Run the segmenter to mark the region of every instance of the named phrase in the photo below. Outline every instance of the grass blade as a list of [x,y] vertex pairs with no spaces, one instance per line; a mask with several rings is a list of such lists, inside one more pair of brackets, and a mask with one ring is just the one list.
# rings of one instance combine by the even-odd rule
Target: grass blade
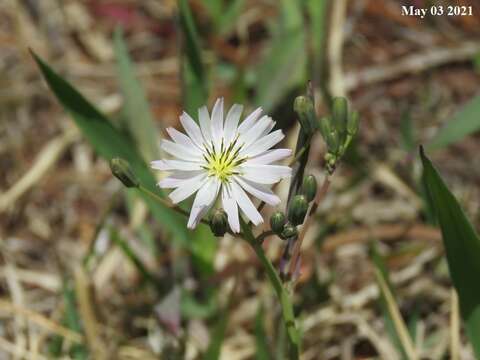
[[[65,323],[68,328],[78,333],[83,333],[80,316],[77,310],[76,296],[75,291],[71,283],[67,281],[64,285],[63,296],[64,294],[65,308]],[[70,355],[72,359],[79,360],[84,360],[88,358],[88,351],[86,347],[82,344],[73,344],[70,348]]]
[[427,150],[439,149],[464,138],[466,136],[480,130],[480,95],[478,95],[461,109],[458,113],[454,115],[452,119],[447,122],[443,128],[441,128],[437,134],[427,146]]
[[114,46],[117,64],[117,71],[120,84],[124,97],[124,107],[126,118],[126,126],[130,133],[143,157],[147,161],[157,159],[159,154],[157,144],[157,132],[155,128],[153,118],[143,89],[136,77],[133,65],[129,56],[127,48],[123,38],[123,33],[121,28],[116,28],[114,35]]
[[[133,170],[145,187],[154,192],[158,192],[155,179],[141,156],[135,149],[134,144],[111,124],[106,117],[102,114],[75,89],[67,82],[57,74],[42,60],[32,52],[33,56],[50,88],[66,111],[70,114],[75,122],[100,156],[108,160],[114,157],[120,157],[126,159],[130,164]],[[185,226],[185,220],[175,213],[152,199],[146,195],[139,193],[149,207],[156,219],[171,233],[175,235],[173,239],[188,246],[189,235]]]
[[278,27],[270,50],[258,68],[257,79],[258,77],[256,103],[264,108],[266,112],[270,112],[289,91],[303,83],[305,78],[307,61],[305,42],[305,33],[300,4],[298,0],[283,0],[281,3],[281,21]]
[[[403,354],[404,359],[407,353],[405,347],[402,342],[393,318],[389,309],[388,299],[384,291],[380,291],[380,295],[379,304],[384,317],[386,330],[396,348]],[[379,272],[383,278],[386,285],[394,300],[396,299],[395,291],[390,281],[388,269],[383,258],[379,252],[376,243],[372,242],[370,248],[370,254],[373,264],[378,272]]]
[[270,353],[269,346],[267,341],[268,337],[264,327],[264,309],[262,305],[260,305],[257,311],[257,314],[255,318],[255,328],[256,356],[256,360],[270,360]]
[[418,359],[413,343],[410,336],[406,325],[401,315],[397,304],[385,278],[381,270],[377,267],[373,270],[378,283],[382,296],[384,299],[389,315],[392,320],[395,330],[402,347],[406,354],[409,360],[414,360]]
[[423,166],[423,180],[428,197],[439,223],[441,229],[447,260],[452,281],[458,293],[461,316],[465,323],[467,333],[474,349],[477,358],[480,358],[480,288],[478,284],[478,277],[480,273],[480,239],[456,199],[449,190],[436,170],[421,148],[420,153]]
[[184,102],[184,108],[189,114],[194,115],[199,107],[205,104],[207,100],[208,92],[207,80],[205,74],[205,70],[202,62],[198,34],[189,4],[187,0],[178,0],[180,26],[182,33],[183,48],[182,79]]
[[306,4],[311,23],[311,28],[309,34],[312,52],[311,61],[311,69],[315,83],[318,85],[321,79],[322,65],[324,55],[326,31],[326,19],[328,4],[328,0],[308,0]]

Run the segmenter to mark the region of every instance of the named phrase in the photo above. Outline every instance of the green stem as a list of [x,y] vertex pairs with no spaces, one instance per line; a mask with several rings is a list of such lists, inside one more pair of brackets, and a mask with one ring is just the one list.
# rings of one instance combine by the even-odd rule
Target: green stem
[[287,332],[289,347],[289,359],[294,360],[299,359],[300,351],[300,336],[295,321],[295,317],[292,304],[289,293],[283,285],[281,280],[276,270],[271,262],[266,255],[260,242],[254,236],[249,226],[241,218],[241,226],[244,236],[244,238],[252,248],[265,269],[270,282],[274,289],[281,306],[283,319]]
[[[167,207],[187,217],[188,218],[189,217],[189,213],[176,205],[163,198],[146,188],[142,185],[141,184],[138,186],[138,190],[150,196]],[[203,219],[200,221],[205,224],[209,225],[208,221],[207,221]]]
[[[296,153],[295,157],[290,162],[288,166],[291,166],[296,163],[308,148],[308,146],[304,146],[300,151]],[[260,213],[266,204],[263,200],[259,205],[257,209],[258,213],[259,211]],[[273,191],[278,184],[277,182],[272,189]]]

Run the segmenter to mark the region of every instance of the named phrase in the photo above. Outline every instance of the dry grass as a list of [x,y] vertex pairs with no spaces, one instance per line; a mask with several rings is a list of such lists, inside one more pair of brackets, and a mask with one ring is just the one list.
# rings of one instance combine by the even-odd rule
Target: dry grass
[[[99,159],[67,118],[44,85],[26,47],[35,49],[106,113],[117,117],[123,103],[115,76],[111,34],[118,19],[126,26],[128,43],[159,128],[177,123],[181,100],[174,15],[175,1],[120,1],[111,2],[0,0],[0,359],[49,359],[48,347],[56,336],[64,337],[63,350],[80,343],[96,359],[153,359],[183,346],[187,359],[197,359],[207,346],[215,320],[226,305],[231,310],[221,359],[252,359],[255,353],[255,320],[261,303],[266,333],[274,340],[279,335],[278,324],[279,309],[272,298],[270,288],[249,250],[232,237],[220,239],[214,275],[202,280],[192,270],[184,254],[171,247],[161,228],[150,219],[140,204],[130,220],[125,214],[119,183],[111,178],[107,164]],[[470,60],[480,49],[477,41],[480,18],[443,20],[431,25],[395,16],[394,1],[382,0],[376,8],[368,0],[349,5],[346,19],[342,14],[342,5],[339,1],[334,26],[345,29],[343,36],[337,31],[327,56],[334,65],[333,93],[347,93],[362,116],[361,135],[358,144],[359,160],[341,165],[302,243],[301,275],[295,290],[304,338],[304,359],[333,359],[400,358],[387,333],[377,302],[379,292],[368,253],[368,241],[376,238],[389,266],[399,300],[395,312],[398,318],[417,316],[415,336],[408,347],[422,359],[474,359],[459,322],[458,302],[449,282],[438,230],[426,224],[414,179],[420,172],[416,157],[401,147],[400,120],[405,109],[410,111],[418,142],[428,141],[439,127],[478,90],[480,78]],[[179,298],[160,298],[142,279],[127,257],[109,239],[105,225],[115,225],[148,269],[161,279],[174,279],[172,263],[179,262],[189,269],[187,278],[177,279],[177,285],[199,295],[205,284],[218,287],[220,303],[210,321],[200,318],[167,318],[154,310],[163,305],[173,309]],[[235,46],[219,38],[205,39],[204,45],[222,57],[253,66],[268,43],[267,24],[276,18],[275,6],[269,1],[249,2],[233,32],[241,45]],[[478,220],[478,140],[473,136],[433,156],[472,218]],[[63,288],[69,281],[77,294],[77,311],[84,325],[82,334],[64,322],[68,311]],[[145,223],[150,224],[162,253],[152,254],[139,238],[137,229]],[[309,168],[323,179],[321,165],[322,143],[317,142]],[[278,260],[283,246],[278,239],[266,239],[269,256]],[[206,27],[209,19],[200,1],[192,2],[197,16]],[[228,95],[232,92],[220,81],[214,92]],[[296,137],[293,125],[288,131],[290,142]],[[85,256],[94,249],[94,256],[85,264]],[[356,182],[351,181],[360,173],[367,173]]]

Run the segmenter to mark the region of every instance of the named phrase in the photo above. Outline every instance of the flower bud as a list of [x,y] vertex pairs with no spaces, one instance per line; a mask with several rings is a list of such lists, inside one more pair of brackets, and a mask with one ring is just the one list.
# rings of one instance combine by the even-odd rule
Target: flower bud
[[348,105],[347,100],[343,97],[337,97],[333,99],[333,107],[332,111],[334,123],[336,128],[338,132],[342,135],[346,132],[347,128],[348,114]]
[[349,114],[347,125],[347,131],[350,136],[353,136],[357,133],[359,125],[359,116],[358,112],[354,111]]
[[311,135],[315,131],[316,127],[316,115],[314,106],[313,102],[309,97],[303,96],[299,96],[295,98],[294,105],[294,111],[298,114],[300,123],[303,130],[306,134]]
[[227,216],[224,210],[222,209],[216,209],[214,213],[212,215],[210,221],[210,227],[212,232],[215,236],[220,237],[224,236],[225,234],[228,230],[228,223]]
[[340,140],[338,132],[335,130],[331,130],[327,135],[325,140],[327,144],[329,152],[333,154],[337,154],[339,150],[340,146]]
[[275,211],[270,218],[270,222],[271,230],[276,234],[281,234],[283,230],[284,226],[286,222],[286,218],[284,213],[280,211]]
[[298,236],[298,231],[296,227],[289,223],[285,225],[283,230],[280,236],[281,236],[281,238],[286,240],[287,239],[292,238]]
[[113,158],[110,162],[110,167],[113,175],[118,179],[128,188],[134,187],[138,187],[140,184],[137,177],[133,172],[128,162],[121,158]]
[[305,217],[308,210],[308,202],[304,195],[295,195],[292,200],[288,212],[288,219],[294,226],[299,225],[303,223]]
[[332,123],[332,119],[329,117],[323,117],[319,120],[318,125],[318,127],[321,134],[325,141],[326,141],[328,135],[332,130],[333,128]]
[[317,192],[317,183],[316,178],[312,175],[308,175],[308,176],[304,178],[302,185],[301,192],[304,195],[308,202],[310,202],[314,200]]

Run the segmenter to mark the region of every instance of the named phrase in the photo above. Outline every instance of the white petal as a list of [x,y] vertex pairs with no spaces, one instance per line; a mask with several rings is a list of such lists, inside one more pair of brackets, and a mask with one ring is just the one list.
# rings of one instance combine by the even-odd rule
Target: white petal
[[240,143],[243,143],[243,146],[247,147],[249,146],[262,136],[263,132],[274,122],[269,116],[264,116],[259,120],[248,130],[242,134],[239,138]]
[[214,203],[218,193],[220,187],[220,183],[216,177],[211,177],[207,179],[206,184],[201,187],[196,196],[191,210],[190,215],[187,226],[190,230],[197,226],[201,219],[208,211]]
[[194,193],[199,189],[204,186],[207,181],[207,173],[202,173],[190,179],[186,180],[178,187],[168,195],[172,202],[176,204],[184,200],[190,196]]
[[272,123],[262,132],[261,137],[263,137],[270,133],[270,132],[275,126],[275,121],[272,120]]
[[244,165],[255,164],[268,164],[285,158],[291,156],[293,150],[289,149],[273,149],[275,150],[270,150],[264,153],[263,154],[247,160]]
[[245,118],[238,128],[238,133],[243,133],[249,129],[250,129],[259,117],[262,112],[262,108],[260,107],[255,110],[248,116]]
[[232,195],[231,190],[229,185],[223,185],[222,190],[222,202],[225,213],[226,212],[229,224],[231,229],[234,233],[238,233],[240,230],[239,216],[238,211],[238,207],[236,202]]
[[183,145],[166,140],[161,140],[161,147],[164,151],[177,158],[188,161],[197,161],[202,159],[202,154],[199,152],[197,147],[187,147]]
[[170,127],[166,129],[166,130],[169,135],[172,139],[172,140],[181,145],[191,148],[193,148],[201,150],[192,140],[192,139],[181,132],[172,127]]
[[232,194],[241,209],[250,220],[253,224],[258,225],[264,221],[262,217],[244,191],[236,182],[232,181],[231,184]]
[[180,160],[157,160],[150,163],[150,164],[153,169],[165,171],[174,170],[181,170],[185,171],[200,170],[202,169],[202,163],[198,162],[192,162]]
[[277,182],[284,178],[291,177],[291,169],[287,166],[274,165],[252,164],[249,165],[243,164],[240,167],[241,172],[241,176],[246,179],[260,184],[272,184]]
[[223,114],[224,102],[223,98],[218,98],[214,106],[212,111],[211,122],[211,127],[212,139],[217,149],[220,149],[223,137]]
[[183,113],[180,117],[180,121],[183,127],[191,139],[199,148],[203,148],[203,146],[204,140],[199,127],[195,121],[185,112],[183,112]]
[[243,106],[238,104],[234,104],[230,109],[226,117],[224,129],[224,136],[227,148],[235,136],[239,120],[241,116],[243,110]]
[[281,202],[279,197],[272,192],[267,186],[244,179],[236,175],[235,179],[241,187],[252,195],[270,205],[275,206]]
[[199,171],[177,171],[172,174],[172,175],[165,178],[158,182],[158,186],[161,188],[167,188],[165,189],[179,187],[184,181],[192,178],[204,172],[203,170]]
[[259,139],[255,142],[249,146],[242,148],[239,154],[240,156],[244,156],[253,157],[262,153],[274,146],[284,138],[284,135],[281,130],[277,130]]
[[207,107],[203,106],[198,110],[200,126],[204,141],[202,142],[209,144],[211,143],[212,139],[210,120],[210,118]]

